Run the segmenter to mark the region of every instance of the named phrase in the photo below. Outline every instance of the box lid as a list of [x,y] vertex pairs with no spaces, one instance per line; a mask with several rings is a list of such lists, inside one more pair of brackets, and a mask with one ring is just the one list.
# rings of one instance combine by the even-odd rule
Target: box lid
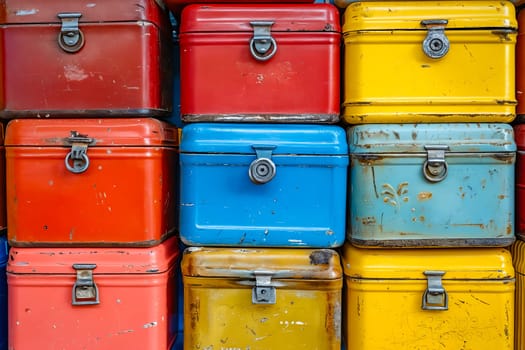
[[460,249],[456,248],[450,249],[441,248],[437,249],[360,249],[345,243],[342,254],[342,259],[345,276],[364,279],[426,279],[423,271],[444,271],[443,280],[491,280],[514,278],[514,271],[512,263],[512,258],[509,251],[503,248],[470,248]]
[[5,265],[8,259],[8,247],[7,240],[5,236],[0,236],[0,266],[1,266]]
[[181,141],[181,152],[204,153],[220,153],[255,154],[253,145],[262,145],[275,146],[271,154],[329,155],[347,155],[347,142],[345,132],[341,127],[332,125],[269,124],[239,124],[195,123],[183,126]]
[[525,150],[525,124],[516,124],[515,126],[514,124],[515,141],[519,150]]
[[160,0],[137,0],[132,2],[119,0],[106,0],[102,1],[88,0],[77,0],[73,1],[55,0],[0,0],[0,23],[5,24],[21,24],[26,23],[30,24],[45,23],[62,23],[57,14],[70,13],[77,13],[81,14],[77,21],[81,23],[91,22],[95,23],[102,22],[131,21],[146,21],[160,24],[163,11],[161,7],[165,7]]
[[25,146],[59,146],[70,147],[72,132],[76,131],[80,135],[93,139],[88,147],[129,146],[178,146],[178,132],[176,127],[169,124],[153,118],[135,118],[77,119],[71,118],[69,119],[15,119],[10,121],[6,129],[5,143],[6,147]]
[[197,32],[208,32],[212,35],[218,32],[253,32],[253,28],[250,22],[257,21],[270,21],[274,22],[271,28],[271,32],[303,32],[307,31],[324,32],[340,32],[340,26],[339,13],[336,7],[330,4],[203,4],[193,4],[185,7],[182,12],[181,17],[180,33]]
[[26,247],[22,248],[12,247],[9,253],[10,258],[7,265],[7,272],[15,274],[75,274],[74,264],[96,264],[92,274],[154,274],[167,271],[176,263],[179,252],[179,242],[177,237],[173,236],[162,243],[153,247],[113,248],[46,248]]
[[416,29],[425,30],[425,26],[420,22],[424,20],[447,20],[446,29],[472,28],[474,29],[481,28],[493,29],[498,28],[518,28],[517,24],[514,5],[508,1],[446,1],[366,1],[353,3],[348,6],[343,17],[343,33],[366,30],[386,30],[401,29],[412,30]]
[[449,147],[448,152],[512,152],[516,151],[513,128],[509,125],[500,123],[461,123],[441,124],[374,124],[353,126],[348,129],[348,140],[350,153],[425,153],[425,145],[444,145]]
[[184,251],[181,266],[183,276],[207,277],[254,278],[254,271],[262,271],[270,273],[274,279],[317,279],[330,280],[342,278],[342,270],[338,253],[334,250],[328,249],[262,249],[216,248],[189,247]]

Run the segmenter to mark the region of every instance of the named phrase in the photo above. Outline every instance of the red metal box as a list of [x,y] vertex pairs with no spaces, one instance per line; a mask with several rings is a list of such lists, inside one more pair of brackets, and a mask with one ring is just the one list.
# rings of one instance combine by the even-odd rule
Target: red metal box
[[80,117],[133,116],[167,116],[171,109],[170,52],[170,24],[166,13],[155,0],[139,0],[131,2],[119,0],[94,1],[90,0],[67,1],[63,0],[42,1],[38,0],[1,0],[0,5],[0,21],[3,25],[1,39],[3,48],[0,52],[2,72],[3,97],[0,102],[0,118],[73,116]]
[[515,215],[516,217],[516,236],[522,240],[525,240],[525,124],[517,124],[514,128],[515,139],[517,147],[516,168],[516,178],[515,191],[516,211]]
[[241,122],[331,123],[339,121],[340,105],[340,32],[339,13],[335,6],[328,4],[279,4],[275,5],[253,4],[208,4],[204,5],[189,5],[182,10],[180,31],[181,71],[181,113],[183,121],[190,122],[204,121]]
[[4,136],[4,125],[0,122],[0,234],[4,234],[7,228],[6,213],[6,203],[5,182],[5,159]]
[[156,119],[17,119],[10,121],[5,132],[8,240],[12,246],[66,245],[89,246],[110,246],[117,245],[150,246],[158,243],[175,231],[178,224],[176,211],[178,200],[178,129]]
[[158,246],[145,248],[11,248],[7,270],[9,302],[8,309],[9,349],[96,349],[100,350],[131,349],[168,350],[176,338],[176,262],[179,254],[177,237],[173,237]]

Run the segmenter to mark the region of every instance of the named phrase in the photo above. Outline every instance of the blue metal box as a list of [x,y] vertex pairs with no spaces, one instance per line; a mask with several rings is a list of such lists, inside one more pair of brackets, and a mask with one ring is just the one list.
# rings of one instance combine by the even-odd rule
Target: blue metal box
[[459,124],[384,124],[355,126],[348,129],[348,135],[351,163],[349,175],[351,179],[349,194],[348,238],[354,245],[371,247],[388,246],[392,247],[429,246],[508,246],[514,241],[514,175],[516,147],[511,126],[504,124]]
[[336,247],[343,244],[345,237],[346,198],[348,157],[345,130],[337,126],[282,124],[223,124],[203,123],[186,125],[182,130],[180,162],[181,168],[180,235],[186,245],[198,245],[280,247]]
[[8,250],[7,241],[5,236],[1,236],[0,239],[0,350],[7,350],[8,346],[7,339],[8,339],[7,312],[7,291],[6,270],[6,266],[8,258]]

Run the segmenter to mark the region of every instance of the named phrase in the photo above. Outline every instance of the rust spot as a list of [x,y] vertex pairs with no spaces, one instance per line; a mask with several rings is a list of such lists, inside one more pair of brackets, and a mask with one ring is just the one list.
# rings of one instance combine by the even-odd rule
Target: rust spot
[[417,195],[418,202],[419,201],[423,201],[428,200],[432,198],[432,192],[419,192]]
[[515,159],[515,155],[512,153],[496,153],[492,155],[492,159],[493,158],[506,164],[513,164]]
[[508,225],[507,223],[506,230],[506,234],[508,235],[513,234],[512,224],[510,222]]
[[424,216],[420,216],[419,219],[422,223],[423,222],[425,221],[425,217]]
[[498,195],[498,199],[502,200],[505,199],[506,196],[502,194],[503,195]]
[[334,254],[334,252],[328,249],[325,249],[321,250],[317,250],[312,252],[309,257],[310,261],[310,264],[315,265],[327,264],[331,261],[330,260]]
[[376,224],[376,220],[375,217],[365,217],[367,218],[362,218],[362,220],[361,220],[363,225]]
[[417,139],[417,132],[415,131],[414,130],[411,134],[412,139],[415,140]]

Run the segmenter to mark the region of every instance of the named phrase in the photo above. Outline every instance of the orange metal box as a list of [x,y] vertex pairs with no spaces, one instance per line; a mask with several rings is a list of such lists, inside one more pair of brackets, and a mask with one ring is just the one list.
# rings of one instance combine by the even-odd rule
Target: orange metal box
[[7,227],[6,216],[6,208],[5,197],[6,199],[5,190],[5,160],[4,137],[4,125],[0,122],[0,234],[4,233]]
[[158,246],[147,248],[11,248],[7,270],[9,302],[8,309],[9,349],[15,350],[38,349],[93,349],[102,350],[133,349],[156,350],[169,349],[175,339],[177,328],[175,265],[179,254],[177,237],[173,237]]
[[6,128],[6,166],[8,241],[13,246],[75,245],[80,246],[150,246],[158,243],[177,230],[178,220],[176,205],[178,201],[178,129],[156,119],[113,119],[13,119]]

